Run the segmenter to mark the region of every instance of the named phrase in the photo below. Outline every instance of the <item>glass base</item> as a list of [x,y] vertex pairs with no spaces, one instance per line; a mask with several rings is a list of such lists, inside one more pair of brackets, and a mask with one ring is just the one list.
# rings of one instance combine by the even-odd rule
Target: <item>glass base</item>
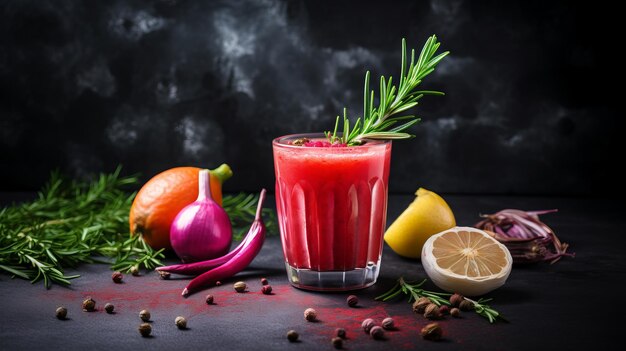
[[287,274],[290,282],[294,287],[307,290],[320,291],[345,291],[363,289],[372,285],[376,282],[379,272],[379,265],[371,262],[364,268],[358,268],[348,271],[327,271],[323,272],[306,269],[300,269],[293,267],[286,263]]

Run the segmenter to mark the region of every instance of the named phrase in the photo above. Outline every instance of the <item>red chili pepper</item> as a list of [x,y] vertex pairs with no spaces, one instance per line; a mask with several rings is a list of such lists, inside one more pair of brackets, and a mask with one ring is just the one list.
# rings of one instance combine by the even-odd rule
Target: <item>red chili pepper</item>
[[266,229],[261,216],[262,212],[262,206],[265,198],[266,190],[262,189],[259,199],[255,220],[252,224],[240,250],[229,260],[225,263],[194,278],[183,291],[182,295],[186,297],[192,293],[196,292],[204,287],[212,285],[219,281],[230,277],[238,273],[247,267],[257,255],[262,248],[265,238]]

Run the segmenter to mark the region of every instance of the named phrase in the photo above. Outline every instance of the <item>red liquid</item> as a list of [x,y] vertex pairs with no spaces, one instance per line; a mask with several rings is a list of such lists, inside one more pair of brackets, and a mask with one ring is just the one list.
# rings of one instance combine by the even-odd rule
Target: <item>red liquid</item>
[[[362,146],[350,147],[307,147],[287,145],[275,139],[274,144],[274,162],[276,177],[277,208],[285,260],[294,268],[318,271],[345,271],[366,267],[368,263],[379,264],[382,248],[382,240],[386,221],[387,189],[391,151],[391,142],[371,141]],[[297,138],[288,137],[280,140]]]

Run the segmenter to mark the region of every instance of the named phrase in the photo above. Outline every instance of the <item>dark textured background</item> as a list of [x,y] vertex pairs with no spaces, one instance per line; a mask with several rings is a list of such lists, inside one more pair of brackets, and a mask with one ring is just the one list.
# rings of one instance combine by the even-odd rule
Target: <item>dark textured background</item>
[[412,129],[417,139],[393,143],[391,192],[414,191],[419,185],[450,193],[599,194],[616,186],[619,175],[611,170],[619,160],[615,149],[623,124],[617,115],[618,91],[607,87],[623,77],[620,60],[610,53],[617,41],[618,13],[601,4],[573,5],[564,1],[514,1],[510,2],[447,0],[375,2],[253,1],[4,1],[0,1],[0,191],[38,189],[54,168],[78,178],[124,165],[127,173],[141,172],[145,178],[176,165],[216,166],[227,161],[236,172],[225,191],[273,189],[271,139],[286,133],[327,130],[345,104],[353,116],[360,113],[362,81],[365,70],[397,77],[400,61],[400,39],[406,36],[410,47],[420,48],[426,37],[435,32],[451,54],[423,86],[447,92],[447,97],[425,99],[416,112],[424,121]]

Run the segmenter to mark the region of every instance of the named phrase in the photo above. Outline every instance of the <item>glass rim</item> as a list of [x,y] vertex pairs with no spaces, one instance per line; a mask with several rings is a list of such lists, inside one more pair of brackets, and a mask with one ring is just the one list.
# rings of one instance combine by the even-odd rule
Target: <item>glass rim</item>
[[[283,141],[287,139],[296,139],[308,137],[311,138],[326,138],[326,134],[319,132],[315,133],[303,133],[289,134],[278,137],[272,140],[272,145],[274,146],[287,148],[309,150],[313,148],[304,148],[301,146],[284,143]],[[339,148],[342,150],[359,149],[377,147],[382,147],[391,144],[392,140],[388,139],[363,139],[367,142],[362,145],[348,146]],[[337,150],[337,148],[325,147],[319,147],[314,149],[320,150],[331,149]],[[336,134],[340,135],[343,133],[338,133]]]

